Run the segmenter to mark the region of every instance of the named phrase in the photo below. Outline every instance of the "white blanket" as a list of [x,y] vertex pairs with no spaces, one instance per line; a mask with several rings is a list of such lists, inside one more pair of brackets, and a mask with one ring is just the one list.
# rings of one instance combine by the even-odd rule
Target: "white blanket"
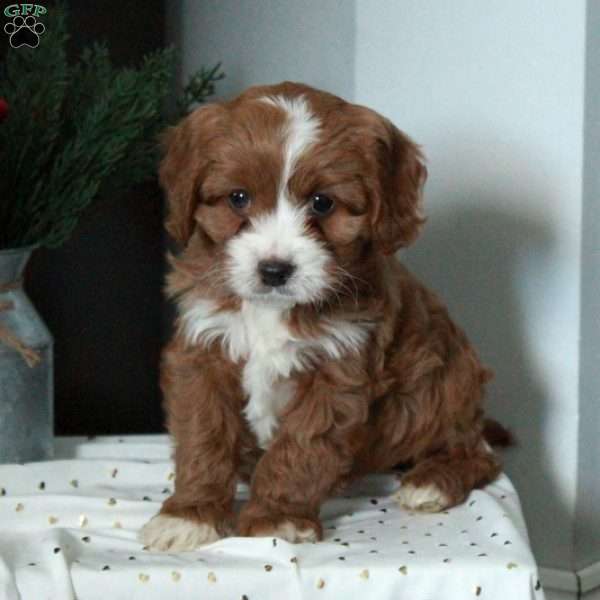
[[[122,438],[58,438],[56,461],[0,466],[0,599],[57,600],[76,598],[83,600],[181,599],[270,600],[371,598],[402,600],[542,600],[543,596],[516,492],[506,476],[483,490],[474,491],[464,505],[438,515],[411,514],[398,507],[388,496],[399,485],[393,476],[372,476],[323,506],[324,542],[295,545],[276,538],[227,538],[188,554],[158,554],[145,551],[136,538],[137,530],[155,513],[173,488],[173,473],[168,436],[129,436]],[[248,498],[248,486],[238,485],[238,503]]]

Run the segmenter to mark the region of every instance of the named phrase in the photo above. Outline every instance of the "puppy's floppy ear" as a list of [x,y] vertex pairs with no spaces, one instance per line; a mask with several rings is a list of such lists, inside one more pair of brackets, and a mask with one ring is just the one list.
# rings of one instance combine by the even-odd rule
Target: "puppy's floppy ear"
[[375,195],[372,216],[373,237],[376,243],[384,254],[392,254],[402,247],[410,245],[418,236],[425,219],[421,212],[422,194],[427,175],[424,158],[418,146],[407,136],[386,119],[379,117],[379,123],[377,128],[375,152],[379,179]]
[[179,243],[185,245],[193,234],[195,222],[193,218],[195,210],[201,199],[199,186],[210,162],[209,153],[210,142],[216,135],[222,111],[221,105],[213,104],[198,108],[180,122],[177,126],[167,129],[161,139],[165,153],[159,169],[159,182],[167,194],[168,212],[165,226],[170,235]]

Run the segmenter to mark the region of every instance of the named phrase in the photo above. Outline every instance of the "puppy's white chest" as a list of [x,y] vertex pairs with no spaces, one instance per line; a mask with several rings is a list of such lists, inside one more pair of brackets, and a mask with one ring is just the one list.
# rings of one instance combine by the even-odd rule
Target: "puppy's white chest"
[[245,329],[246,347],[243,353],[246,359],[242,377],[242,385],[249,398],[244,413],[262,448],[266,448],[278,426],[278,415],[294,394],[294,386],[289,377],[298,359],[299,346],[294,341],[287,327],[281,318],[281,311],[271,307],[258,307],[245,303],[240,312],[241,324]]
[[310,360],[316,351],[334,359],[341,359],[346,353],[358,351],[368,336],[368,325],[343,321],[325,320],[321,323],[324,334],[310,339],[294,337],[287,326],[280,308],[243,302],[240,311],[217,311],[211,301],[201,300],[194,303],[182,314],[184,331],[189,343],[207,344],[219,338],[225,351],[234,362],[245,361],[242,376],[242,386],[248,398],[244,413],[262,448],[266,449],[278,426],[278,416],[293,396],[295,387],[290,375],[294,372],[301,372],[310,366]]

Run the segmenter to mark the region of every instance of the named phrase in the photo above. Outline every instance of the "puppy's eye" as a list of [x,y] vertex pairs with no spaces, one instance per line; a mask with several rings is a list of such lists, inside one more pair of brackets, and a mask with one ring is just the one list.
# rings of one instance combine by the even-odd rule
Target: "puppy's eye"
[[310,203],[310,208],[313,213],[318,216],[326,216],[333,210],[334,206],[334,202],[329,196],[320,193],[316,193],[311,196],[309,201]]
[[250,196],[248,192],[244,190],[235,190],[230,193],[229,198],[229,202],[234,210],[241,210],[249,206],[250,202]]

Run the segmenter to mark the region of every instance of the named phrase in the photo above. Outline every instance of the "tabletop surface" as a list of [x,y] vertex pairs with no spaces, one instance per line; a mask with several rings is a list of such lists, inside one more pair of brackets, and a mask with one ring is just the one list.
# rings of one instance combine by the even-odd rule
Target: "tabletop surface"
[[[544,599],[517,495],[506,474],[484,489],[474,491],[463,505],[438,514],[414,514],[400,508],[389,496],[399,485],[395,475],[369,476],[323,505],[324,540],[318,543],[292,544],[277,538],[226,538],[192,552],[177,554],[149,553],[136,538],[138,530],[160,507],[161,503],[172,491],[174,475],[169,438],[165,435],[56,439],[56,460],[20,465],[0,465],[0,598],[9,600],[128,599],[293,600],[303,598],[342,599],[352,597],[403,600],[475,599],[496,600]],[[237,509],[248,497],[248,486],[239,483],[236,498]]]

